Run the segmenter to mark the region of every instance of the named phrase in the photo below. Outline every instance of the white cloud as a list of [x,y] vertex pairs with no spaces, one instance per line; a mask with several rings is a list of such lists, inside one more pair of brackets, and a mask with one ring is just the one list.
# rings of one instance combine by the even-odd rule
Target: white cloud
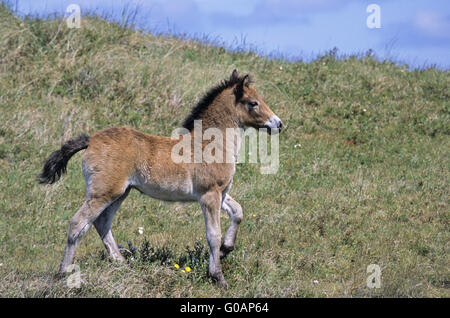
[[450,18],[441,14],[441,13],[433,11],[419,11],[416,15],[414,23],[417,28],[425,33],[425,34],[436,37],[450,37]]

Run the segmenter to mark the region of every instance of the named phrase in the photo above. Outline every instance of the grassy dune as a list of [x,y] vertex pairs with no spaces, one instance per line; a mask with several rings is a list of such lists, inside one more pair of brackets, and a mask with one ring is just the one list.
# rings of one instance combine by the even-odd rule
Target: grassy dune
[[[449,259],[449,157],[450,73],[432,68],[412,71],[388,61],[381,62],[369,55],[340,58],[332,51],[309,63],[270,60],[248,52],[231,52],[219,47],[193,41],[147,34],[97,18],[83,17],[81,29],[68,29],[64,20],[18,19],[5,6],[0,7],[0,296],[5,297],[135,297],[449,297],[450,276]],[[81,173],[81,154],[75,155],[69,163],[67,175],[51,187],[38,185],[35,178],[47,156],[64,141],[83,132],[90,134],[108,127],[123,125],[156,135],[169,135],[181,122],[205,91],[229,75],[234,68],[253,75],[267,103],[283,121],[286,128],[280,136],[280,168],[276,175],[261,175],[258,164],[238,164],[231,195],[243,206],[244,214],[236,249],[222,263],[230,289],[218,289],[206,276],[204,221],[198,204],[160,203],[133,190],[116,215],[113,225],[116,240],[126,248],[129,264],[119,265],[104,259],[104,248],[96,232],[91,230],[82,241],[75,261],[81,267],[82,288],[67,288],[65,280],[54,279],[64,247],[69,220],[84,200],[84,180]],[[366,268],[370,263],[381,266],[381,289],[366,288]],[[222,231],[228,226],[228,217],[222,212]],[[180,271],[186,266],[193,268],[189,273]]]

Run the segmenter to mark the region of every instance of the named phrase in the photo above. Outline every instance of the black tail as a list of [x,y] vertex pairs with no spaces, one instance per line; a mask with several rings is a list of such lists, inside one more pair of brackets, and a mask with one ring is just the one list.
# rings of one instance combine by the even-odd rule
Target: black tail
[[39,183],[44,184],[51,184],[58,180],[66,171],[67,164],[70,159],[73,155],[79,151],[88,147],[89,143],[89,136],[82,134],[74,139],[68,141],[58,150],[53,152],[49,158],[46,161],[42,171],[38,176]]

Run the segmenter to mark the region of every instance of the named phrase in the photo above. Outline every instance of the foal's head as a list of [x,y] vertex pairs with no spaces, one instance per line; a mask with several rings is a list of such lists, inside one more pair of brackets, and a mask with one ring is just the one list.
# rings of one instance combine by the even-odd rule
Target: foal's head
[[257,129],[262,128],[267,128],[269,134],[281,132],[282,122],[279,117],[275,115],[271,109],[266,104],[253,87],[250,86],[251,82],[249,75],[247,75],[240,77],[235,69],[230,78],[230,82],[237,82],[233,92],[234,92],[235,96],[237,116],[241,126],[252,127]]
[[[183,127],[191,131],[194,127],[194,121],[199,120],[203,120],[208,124],[216,125],[220,123],[227,125],[231,115],[231,121],[236,122],[242,127],[266,128],[270,134],[279,132],[282,127],[282,121],[275,115],[258,94],[255,89],[250,86],[251,82],[249,75],[239,76],[236,70],[234,70],[229,80],[225,81],[214,87],[205,95],[191,111],[187,118],[183,121]],[[235,96],[226,95],[227,111],[231,111],[228,115],[221,111],[217,111],[219,106],[224,110],[224,99],[220,99],[218,103],[216,98],[227,92]]]

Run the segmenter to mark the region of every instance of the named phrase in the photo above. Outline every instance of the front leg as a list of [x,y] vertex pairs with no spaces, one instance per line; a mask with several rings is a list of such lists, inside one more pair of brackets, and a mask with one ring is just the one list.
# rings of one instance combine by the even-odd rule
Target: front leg
[[243,218],[242,208],[239,203],[234,200],[230,195],[226,194],[225,193],[225,197],[222,202],[222,209],[226,211],[230,219],[230,225],[226,233],[224,241],[220,249],[220,257],[222,258],[226,256],[230,252],[234,249],[237,233],[241,222]]
[[217,191],[210,191],[202,196],[200,200],[200,205],[201,205],[205,221],[206,231],[206,236],[210,250],[209,267],[209,274],[213,280],[223,287],[227,287],[228,285],[224,278],[221,267],[220,258],[220,251],[219,251],[221,240],[220,214],[221,198],[221,193]]

